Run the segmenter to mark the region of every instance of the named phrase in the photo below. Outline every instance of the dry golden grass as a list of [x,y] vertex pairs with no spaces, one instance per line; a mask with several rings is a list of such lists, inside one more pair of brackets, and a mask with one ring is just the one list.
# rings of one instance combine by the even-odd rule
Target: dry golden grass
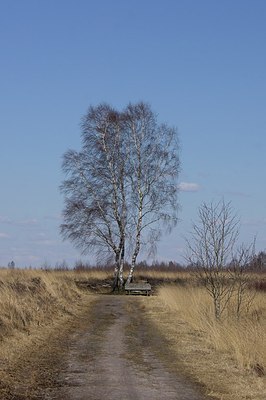
[[176,358],[178,368],[182,367],[188,373],[208,389],[208,393],[218,399],[227,400],[238,400],[243,399],[262,400],[266,398],[266,381],[265,377],[266,367],[266,303],[265,294],[257,293],[252,305],[239,321],[229,311],[220,322],[215,320],[211,299],[204,288],[188,286],[184,287],[171,285],[159,288],[158,296],[151,299],[151,301],[143,300],[148,311],[148,315],[152,322],[169,341]]
[[234,313],[229,310],[233,308],[232,304],[227,313],[221,321],[217,321],[213,316],[214,315],[212,301],[210,297],[204,288],[180,288],[166,287],[160,289],[159,296],[169,308],[175,311],[196,330],[205,333],[205,338],[212,347],[218,351],[230,353],[234,358],[238,366],[245,368],[253,368],[259,364],[266,369],[266,348],[264,345],[266,342],[266,298],[264,293],[257,293],[248,310],[244,313],[240,319],[236,318]]
[[[67,270],[49,270],[19,269],[10,269],[0,268],[0,354],[1,352],[1,341],[5,341],[10,337],[19,333],[26,334],[31,334],[34,329],[53,324],[57,319],[75,313],[80,302],[90,294],[90,286],[93,286],[94,282],[104,282],[112,279],[112,271],[101,269],[87,269],[83,271]],[[107,283],[105,291],[111,290]]]
[[76,280],[81,279],[86,279],[84,275],[79,274],[78,278],[73,271],[64,271],[17,270],[0,269],[0,356],[7,347],[6,344],[11,338],[18,337],[26,337],[33,334],[36,331],[41,332],[44,327],[49,326],[53,329],[53,325],[60,319],[75,313],[78,307],[89,292],[80,289],[76,284]]
[[[172,366],[183,370],[207,388],[209,393],[218,399],[227,400],[264,400],[266,396],[265,370],[266,314],[265,294],[258,292],[251,307],[241,320],[237,320],[228,312],[221,323],[214,320],[211,299],[204,289],[198,286],[195,278],[185,271],[158,270],[146,268],[142,270],[136,270],[135,279],[149,279],[154,287],[163,282],[174,282],[169,286],[161,287],[158,291],[158,295],[143,299],[145,314],[163,337],[169,340],[175,361]],[[0,398],[9,399],[1,383],[6,383],[8,388],[12,387],[14,377],[19,369],[20,360],[25,359],[24,355],[39,347],[43,347],[48,354],[54,354],[57,350],[49,339],[50,335],[60,336],[67,322],[75,315],[80,316],[94,300],[93,291],[109,292],[113,273],[112,269],[96,269],[92,268],[78,271],[32,270],[18,270],[0,269],[0,392],[5,394]],[[264,277],[253,275],[250,282],[262,281]],[[17,359],[17,369],[12,369]],[[13,366],[8,373],[7,365]],[[161,352],[163,357],[164,350],[162,345]]]
[[[61,359],[57,354],[60,347],[58,343],[71,327],[72,321],[78,322],[84,313],[89,313],[95,297],[90,292],[79,287],[75,282],[81,280],[85,281],[88,274],[84,273],[77,274],[72,271],[16,270],[0,269],[0,399],[35,399],[34,394],[36,387],[44,382],[49,386],[49,382],[55,379],[57,364],[53,362]],[[44,376],[37,376],[35,370],[38,371],[41,364]]]
[[[151,284],[156,286],[161,284],[168,283],[177,283],[182,285],[191,286],[203,286],[203,281],[202,277],[200,277],[198,272],[194,270],[178,268],[168,268],[166,267],[162,268],[155,266],[156,267],[150,266],[152,267],[140,268],[136,268],[134,275],[134,279],[137,281],[140,279],[145,279],[149,280]],[[266,292],[266,273],[254,271],[250,271],[245,273],[245,278],[247,286],[257,290]],[[229,273],[225,271],[225,276],[229,279],[233,276]],[[125,268],[125,278],[127,275],[127,268]]]
[[151,268],[143,269],[136,269],[134,276],[136,280],[140,277],[145,277],[146,279],[150,279],[171,281],[173,282],[177,280],[185,282],[190,281],[193,279],[190,273],[185,270],[183,271],[177,270],[157,269],[159,270],[155,269]]

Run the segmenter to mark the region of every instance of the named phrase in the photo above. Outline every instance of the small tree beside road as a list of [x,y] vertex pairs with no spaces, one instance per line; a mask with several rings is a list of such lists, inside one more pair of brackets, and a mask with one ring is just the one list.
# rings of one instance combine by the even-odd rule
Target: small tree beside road
[[193,266],[196,273],[213,299],[215,318],[220,320],[221,316],[233,295],[236,294],[236,313],[239,317],[241,308],[244,303],[244,298],[247,291],[247,276],[245,272],[254,255],[254,246],[243,246],[237,247],[237,242],[239,235],[239,220],[233,210],[231,204],[221,201],[216,204],[212,203],[208,204],[203,202],[199,209],[199,220],[193,224],[191,238],[187,239],[187,259],[189,264]]

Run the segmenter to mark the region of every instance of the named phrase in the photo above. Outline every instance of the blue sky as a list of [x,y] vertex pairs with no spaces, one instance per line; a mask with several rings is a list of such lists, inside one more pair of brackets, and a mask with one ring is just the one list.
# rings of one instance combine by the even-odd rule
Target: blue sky
[[17,266],[41,266],[66,260],[71,266],[81,256],[71,243],[62,242],[59,233],[60,217],[63,207],[63,199],[58,189],[63,177],[61,170],[62,155],[69,148],[80,149],[80,120],[89,106],[104,101],[122,109],[128,102],[144,101],[149,102],[161,121],[177,126],[180,134],[182,171],[180,175],[180,222],[171,235],[163,238],[158,249],[157,259],[183,261],[184,243],[183,236],[187,234],[202,202],[218,201],[222,198],[230,202],[241,219],[241,241],[250,242],[257,235],[257,250],[266,250],[266,187],[265,183],[266,139],[266,2],[262,0],[185,0],[143,1],[37,0],[0,0],[0,131],[1,143],[0,172],[1,182],[0,213],[0,265],[4,266],[13,259]]

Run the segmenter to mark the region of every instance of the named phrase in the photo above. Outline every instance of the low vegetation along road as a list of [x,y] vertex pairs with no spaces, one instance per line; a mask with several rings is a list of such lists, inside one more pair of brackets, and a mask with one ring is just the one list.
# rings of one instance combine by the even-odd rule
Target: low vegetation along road
[[[27,337],[24,332],[18,339],[14,338],[15,342],[9,341],[9,356],[5,358],[1,354],[0,377],[0,399],[9,400],[102,400],[107,399],[138,400],[142,399],[161,400],[205,400],[203,387],[191,382],[181,371],[182,367],[173,369],[173,356],[170,345],[149,320],[146,312],[152,298],[139,296],[99,295],[88,295],[86,300],[75,307],[76,313],[52,323],[52,330],[49,325],[40,327],[38,336],[33,335],[29,332]],[[11,352],[15,344],[19,344],[17,351]]]
[[[69,271],[11,271],[2,269],[0,279],[0,315],[0,400],[33,400],[118,399],[181,399],[198,400],[210,398],[229,400],[265,400],[266,387],[265,362],[265,293],[261,291],[250,291],[253,301],[237,320],[234,316],[234,309],[231,304],[227,317],[220,321],[215,320],[210,296],[204,288],[194,284],[186,271],[183,275],[179,272],[171,276],[172,284],[156,286],[160,272],[156,271],[157,280],[153,280],[153,296],[141,296],[114,295],[102,293],[110,289],[108,280],[102,276],[95,278],[96,271],[80,273]],[[261,276],[253,275],[253,282],[265,282]]]
[[[69,336],[67,343],[62,344],[62,350],[56,379],[50,379],[50,387],[43,388],[43,399],[63,399],[80,400],[84,399],[102,400],[106,398],[111,399],[135,400],[142,399],[159,399],[170,400],[174,399],[191,400],[203,400],[202,388],[188,381],[181,373],[178,375],[169,368],[166,362],[162,363],[155,351],[166,345],[156,332],[151,332],[143,317],[143,304],[139,297],[102,295],[97,297],[89,314],[84,315],[78,326]],[[171,354],[170,349],[165,348],[165,353],[169,352],[169,366]],[[56,354],[61,354],[57,347]]]

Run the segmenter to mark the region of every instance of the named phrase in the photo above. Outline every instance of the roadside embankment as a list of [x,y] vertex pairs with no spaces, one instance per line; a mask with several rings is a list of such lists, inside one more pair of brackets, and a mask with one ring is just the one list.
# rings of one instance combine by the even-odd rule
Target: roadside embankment
[[[53,379],[53,358],[57,350],[56,342],[53,338],[57,335],[58,341],[65,330],[69,328],[69,321],[73,320],[93,303],[94,297],[89,291],[78,287],[77,282],[86,278],[84,274],[76,274],[72,271],[65,271],[21,270],[0,269],[0,399],[26,399],[34,398],[27,388],[33,388],[38,385],[41,378],[34,373],[34,366],[43,362],[50,364],[50,371],[46,370],[45,380]],[[40,359],[38,359],[38,352],[40,352]],[[32,355],[36,359],[32,362]],[[26,367],[31,363],[33,367]]]

